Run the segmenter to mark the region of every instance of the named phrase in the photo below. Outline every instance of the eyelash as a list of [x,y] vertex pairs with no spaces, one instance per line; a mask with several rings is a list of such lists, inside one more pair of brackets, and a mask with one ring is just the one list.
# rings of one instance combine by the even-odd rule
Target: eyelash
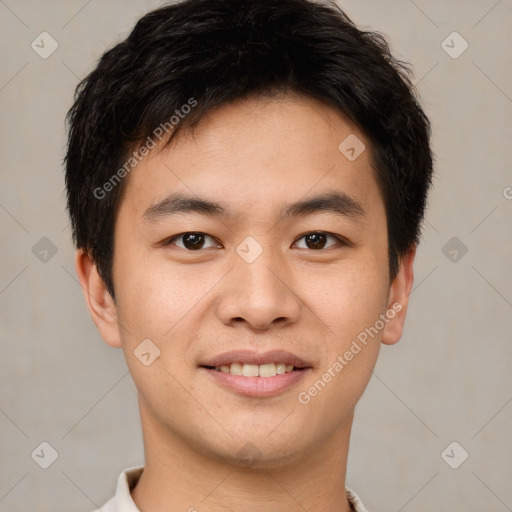
[[[352,246],[351,242],[338,235],[329,232],[323,231],[310,231],[305,233],[297,238],[296,241],[300,240],[311,234],[322,234],[335,239],[337,243],[322,249],[318,249],[300,248],[303,249],[308,249],[311,251],[319,252],[339,246]],[[194,234],[203,235],[212,239],[215,240],[212,236],[202,232],[197,232],[193,231],[191,232],[184,232],[173,236],[165,240],[162,244],[162,246],[168,246],[172,245],[175,240],[179,239],[184,236],[190,234]],[[183,247],[177,247],[191,253],[196,252],[201,252],[203,248],[195,250],[191,250]],[[207,247],[208,249],[213,247]]]

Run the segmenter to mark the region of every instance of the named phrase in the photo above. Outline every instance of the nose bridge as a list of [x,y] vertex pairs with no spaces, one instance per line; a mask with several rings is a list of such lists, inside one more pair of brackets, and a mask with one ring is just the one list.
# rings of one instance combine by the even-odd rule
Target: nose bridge
[[245,282],[245,287],[244,294],[256,301],[260,298],[273,301],[277,296],[282,294],[283,278],[279,279],[279,274],[285,273],[282,265],[276,264],[276,256],[270,253],[273,251],[266,249],[256,260],[250,263],[243,260],[237,262],[235,273],[238,274],[241,284]]
[[243,242],[237,250],[238,254],[234,255],[234,267],[229,277],[230,283],[225,288],[220,301],[218,312],[223,322],[227,323],[244,320],[254,328],[266,328],[273,322],[278,320],[283,323],[296,321],[298,317],[300,308],[299,302],[292,290],[292,283],[285,282],[289,275],[288,270],[277,252],[267,247],[258,249],[249,239],[246,246]]

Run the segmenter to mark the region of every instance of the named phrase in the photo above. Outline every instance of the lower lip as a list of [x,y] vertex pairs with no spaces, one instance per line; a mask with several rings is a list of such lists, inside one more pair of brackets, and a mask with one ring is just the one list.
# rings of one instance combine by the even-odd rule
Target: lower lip
[[247,377],[235,375],[228,372],[216,371],[218,370],[201,367],[201,369],[206,371],[211,377],[222,386],[241,395],[251,397],[264,397],[273,396],[293,386],[303,379],[310,369],[296,370],[271,377]]

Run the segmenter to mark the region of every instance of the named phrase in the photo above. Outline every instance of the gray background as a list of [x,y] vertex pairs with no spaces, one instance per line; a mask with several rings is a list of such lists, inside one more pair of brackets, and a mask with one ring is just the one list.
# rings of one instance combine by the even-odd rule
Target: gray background
[[[415,267],[416,281],[403,340],[393,347],[383,347],[374,377],[357,409],[349,460],[348,484],[358,492],[369,509],[378,512],[404,511],[497,512],[512,510],[512,421],[511,333],[512,321],[512,221],[511,124],[512,108],[512,0],[399,0],[391,2],[346,0],[340,3],[358,25],[386,33],[397,56],[413,63],[417,86],[433,125],[437,172],[422,243]],[[144,461],[135,390],[121,352],[104,345],[90,319],[75,275],[69,224],[66,216],[62,162],[65,145],[65,116],[78,80],[91,70],[102,52],[127,34],[139,16],[161,4],[155,0],[59,1],[0,0],[1,67],[0,72],[0,132],[1,150],[0,225],[1,233],[0,297],[1,373],[0,434],[1,438],[0,511],[90,511],[113,494],[119,471]],[[42,31],[48,31],[60,46],[45,60],[30,47]],[[39,466],[50,453],[37,447],[45,440],[58,452],[58,458],[46,471]],[[456,59],[444,50],[459,53],[463,42],[455,36],[441,43],[456,30],[470,46]],[[443,457],[442,453],[453,440],[461,444]],[[470,457],[456,469],[449,467],[460,462],[465,449]],[[48,242],[47,237],[58,251],[53,256]]]

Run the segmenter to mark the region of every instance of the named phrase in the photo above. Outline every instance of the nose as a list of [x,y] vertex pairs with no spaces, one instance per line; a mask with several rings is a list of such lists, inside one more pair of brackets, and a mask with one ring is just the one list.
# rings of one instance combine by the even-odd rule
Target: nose
[[299,318],[301,307],[300,301],[293,290],[293,284],[285,265],[279,263],[278,259],[270,255],[270,251],[265,250],[255,262],[248,263],[238,256],[235,257],[235,266],[225,279],[216,304],[217,314],[220,320],[226,325],[235,326],[239,324],[245,324],[256,330],[268,329],[275,325],[283,326],[296,322]]

